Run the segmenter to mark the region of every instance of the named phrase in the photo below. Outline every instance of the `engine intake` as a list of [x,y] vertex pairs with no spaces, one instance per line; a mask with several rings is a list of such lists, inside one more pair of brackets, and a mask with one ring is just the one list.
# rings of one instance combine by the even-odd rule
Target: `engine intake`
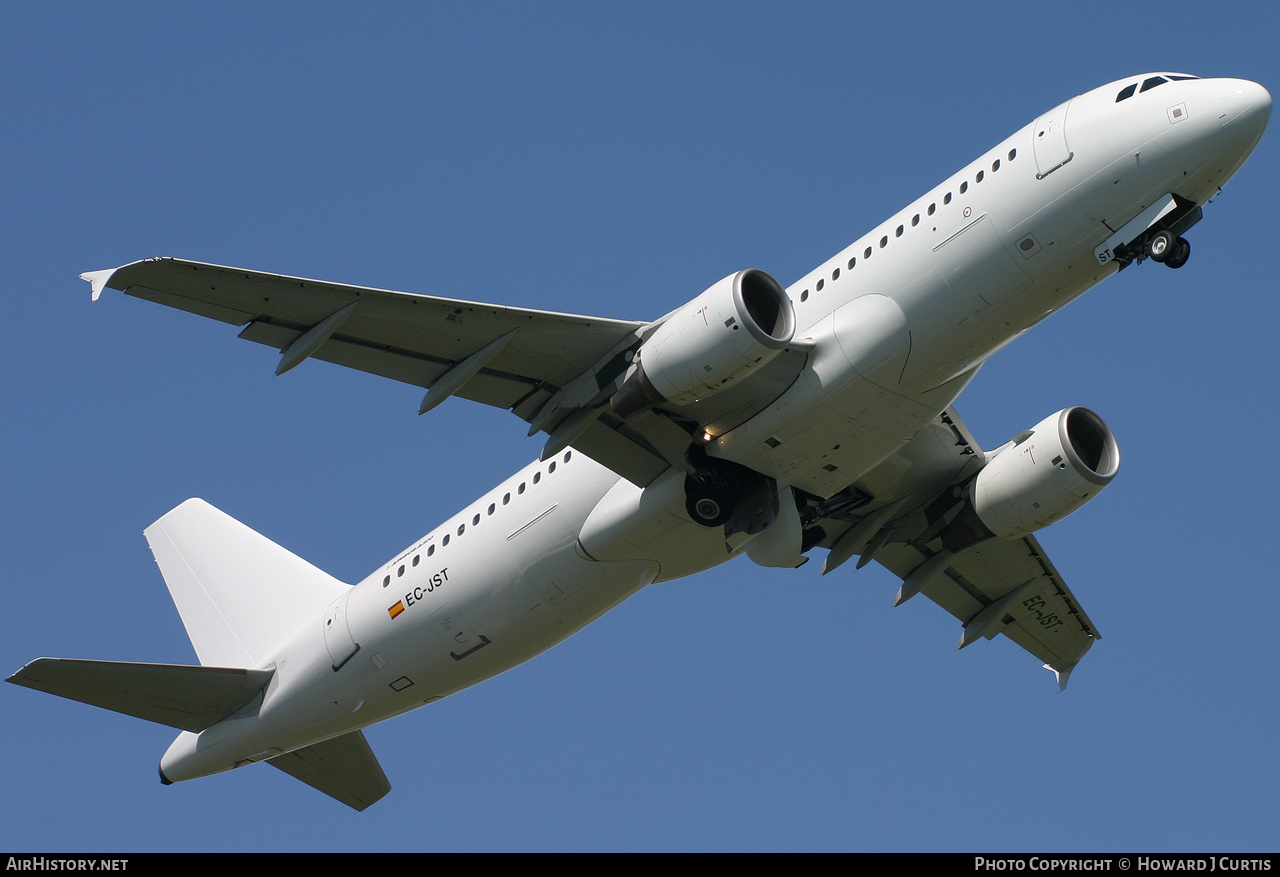
[[725,278],[665,317],[641,346],[624,381],[610,401],[615,414],[625,418],[659,402],[681,405],[713,394],[771,361],[791,341],[796,326],[793,306],[783,287],[770,275],[757,269],[745,269]]

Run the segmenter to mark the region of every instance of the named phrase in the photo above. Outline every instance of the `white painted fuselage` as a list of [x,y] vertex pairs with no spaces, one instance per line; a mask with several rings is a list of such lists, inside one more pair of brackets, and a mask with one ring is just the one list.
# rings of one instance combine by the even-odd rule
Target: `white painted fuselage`
[[[1094,252],[1118,230],[1169,193],[1203,206],[1250,155],[1269,118],[1270,96],[1254,82],[1222,79],[1175,79],[1117,101],[1132,78],[1081,95],[1041,116],[789,287],[799,339],[810,348],[808,363],[794,384],[766,409],[724,433],[707,423],[707,452],[823,498],[844,489],[901,447],[954,400],[987,357],[1120,267]],[[571,448],[518,472],[343,594],[325,614],[302,627],[263,664],[276,672],[260,700],[200,734],[182,733],[161,761],[161,773],[172,782],[210,774],[332,738],[432,702],[511,668],[562,640],[649,583],[686,576],[731,560],[722,531],[697,525],[685,514],[684,472],[673,467],[643,490]]]

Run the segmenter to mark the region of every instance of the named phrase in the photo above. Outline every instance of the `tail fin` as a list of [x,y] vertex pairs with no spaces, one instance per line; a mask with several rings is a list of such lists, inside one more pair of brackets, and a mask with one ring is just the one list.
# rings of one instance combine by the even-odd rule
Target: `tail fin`
[[349,587],[202,500],[190,498],[147,528],[145,535],[202,666],[256,667],[303,624],[317,620],[322,610]]

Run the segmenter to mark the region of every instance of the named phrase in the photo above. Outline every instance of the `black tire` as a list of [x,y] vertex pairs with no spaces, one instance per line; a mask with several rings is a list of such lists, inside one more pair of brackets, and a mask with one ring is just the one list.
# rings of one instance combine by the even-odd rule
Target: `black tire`
[[1147,255],[1158,263],[1164,263],[1175,255],[1178,249],[1177,240],[1171,232],[1163,230],[1150,237],[1147,244]]
[[710,482],[699,483],[691,479],[686,485],[686,509],[689,516],[694,522],[709,528],[721,527],[728,522],[733,510],[733,496],[727,486]]
[[1191,248],[1189,242],[1183,238],[1179,237],[1176,242],[1175,250],[1173,255],[1167,258],[1164,264],[1171,269],[1176,269],[1184,266],[1189,258]]

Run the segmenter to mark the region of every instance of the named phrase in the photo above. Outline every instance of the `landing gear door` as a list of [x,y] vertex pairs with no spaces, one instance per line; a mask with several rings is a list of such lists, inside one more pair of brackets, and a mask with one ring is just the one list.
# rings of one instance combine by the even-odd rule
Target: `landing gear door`
[[1035,158],[1037,165],[1037,179],[1043,179],[1070,161],[1073,156],[1068,144],[1066,133],[1066,122],[1069,108],[1072,102],[1068,101],[1037,119],[1032,133]]

